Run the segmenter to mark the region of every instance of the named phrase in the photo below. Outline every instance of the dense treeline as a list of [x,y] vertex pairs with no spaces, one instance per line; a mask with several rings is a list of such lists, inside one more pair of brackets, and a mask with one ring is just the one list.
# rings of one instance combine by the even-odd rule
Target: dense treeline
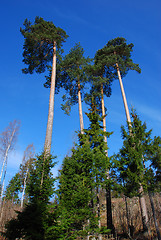
[[[144,239],[150,239],[150,228],[147,203],[145,199],[145,192],[149,195],[156,231],[157,238],[161,240],[152,194],[156,191],[160,192],[161,184],[161,140],[159,136],[152,137],[152,130],[147,130],[146,124],[142,122],[133,108],[130,116],[122,80],[130,70],[141,72],[138,64],[133,63],[131,56],[133,49],[133,44],[127,44],[126,39],[119,37],[111,40],[101,49],[96,52],[94,59],[85,58],[83,49],[80,44],[76,44],[67,54],[63,53],[62,44],[68,37],[65,31],[40,17],[36,17],[34,24],[26,19],[24,23],[24,28],[20,30],[25,39],[24,43],[23,60],[27,67],[23,69],[23,73],[42,73],[47,71],[45,86],[50,88],[49,109],[46,136],[43,153],[35,157],[33,145],[28,146],[24,155],[24,159],[17,174],[11,180],[6,189],[1,208],[1,219],[4,211],[5,202],[9,201],[16,205],[20,204],[21,208],[17,215],[6,224],[3,234],[8,239],[43,239],[90,239],[95,237],[100,240],[111,233],[116,238],[117,229],[113,222],[111,196],[124,197],[126,206],[126,216],[128,225],[127,238],[133,239],[134,227],[129,218],[130,207],[126,198],[138,197],[142,219],[142,228],[144,235]],[[78,133],[78,140],[71,151],[71,154],[64,158],[58,177],[54,179],[52,175],[52,169],[55,164],[55,157],[50,155],[54,109],[54,94],[58,92],[64,89],[62,109],[69,115],[72,106],[78,102],[79,107],[80,129]],[[119,79],[127,121],[127,126],[121,127],[123,146],[116,155],[108,156],[108,143],[110,135],[106,128],[106,108],[104,102],[104,97],[109,97],[112,93],[112,81]],[[89,105],[89,109],[86,114],[89,119],[89,127],[84,129],[82,101]],[[105,198],[106,225],[102,225],[102,192]],[[58,182],[56,190],[54,183]],[[3,164],[7,164],[6,159]]]

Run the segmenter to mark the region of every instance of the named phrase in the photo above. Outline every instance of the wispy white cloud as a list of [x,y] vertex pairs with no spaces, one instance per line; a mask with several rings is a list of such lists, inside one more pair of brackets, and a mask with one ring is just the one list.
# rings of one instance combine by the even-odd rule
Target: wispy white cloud
[[88,21],[78,15],[74,14],[74,13],[69,11],[69,9],[67,12],[67,9],[64,13],[63,11],[58,9],[59,8],[54,7],[54,10],[57,15],[62,18],[70,21],[75,22],[81,25],[83,25],[92,29],[97,30],[103,32],[107,32],[104,29],[99,26]]
[[157,121],[155,122],[157,123],[161,123],[161,112],[160,110],[153,107],[142,104],[138,103],[140,104],[137,104],[136,109],[140,112],[148,117],[149,119]]

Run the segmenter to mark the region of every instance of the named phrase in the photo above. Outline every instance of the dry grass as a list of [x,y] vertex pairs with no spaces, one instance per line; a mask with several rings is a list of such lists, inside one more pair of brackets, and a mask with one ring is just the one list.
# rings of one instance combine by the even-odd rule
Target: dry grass
[[[142,223],[139,204],[139,201],[137,197],[133,198],[129,198],[127,199],[130,223],[131,229],[133,233],[133,238],[131,239],[142,240],[152,240],[156,239],[156,234],[154,222],[150,202],[148,196],[145,196],[148,212],[149,220],[150,236],[147,236],[142,233]],[[126,210],[125,199],[123,198],[112,198],[113,223],[116,231],[116,235],[114,239],[112,235],[105,236],[104,235],[103,240],[107,239],[111,240],[113,239],[117,240],[130,239],[127,234],[128,232],[128,228],[126,214]],[[6,222],[12,218],[16,217],[16,211],[20,211],[20,206],[16,205],[14,205],[9,201],[4,203],[3,210],[0,221],[0,231],[4,231],[4,227]],[[153,198],[154,202],[156,216],[160,231],[161,233],[161,194],[157,193]],[[106,218],[106,207],[105,196],[104,192],[101,192],[100,196],[101,216],[101,224],[102,226],[106,226],[107,219]],[[4,240],[5,239],[0,236],[0,240]]]

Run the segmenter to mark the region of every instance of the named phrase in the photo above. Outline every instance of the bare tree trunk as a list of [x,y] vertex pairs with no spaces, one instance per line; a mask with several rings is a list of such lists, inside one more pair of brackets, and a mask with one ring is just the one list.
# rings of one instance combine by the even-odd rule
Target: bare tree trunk
[[44,149],[45,155],[49,155],[51,150],[52,132],[53,126],[54,108],[54,100],[55,90],[56,72],[56,42],[54,42],[53,47],[53,61],[52,65],[51,82],[50,93],[49,104],[48,119],[47,124],[46,135]]
[[1,189],[0,202],[0,209],[2,206],[2,201],[4,190],[5,179],[7,170],[7,161],[6,159],[5,166],[4,175],[2,184]]
[[53,127],[54,109],[54,101],[55,91],[56,73],[56,42],[54,42],[53,45],[53,60],[52,65],[51,82],[50,92],[49,103],[48,118],[47,125],[45,141],[44,148],[44,158],[42,174],[41,181],[40,185],[42,186],[44,177],[44,167],[46,156],[47,158],[50,154],[51,150],[52,132]]
[[[16,143],[17,139],[18,132],[19,128],[19,122],[15,121],[11,122],[4,132],[2,132],[0,139],[1,151],[4,157],[3,162],[2,168],[0,176],[0,182],[2,182],[2,186],[0,194],[0,207],[2,203],[2,199],[4,190],[5,179],[7,170],[7,160],[9,152],[10,151],[14,148],[14,144]],[[2,180],[2,175],[3,177],[3,183]],[[4,172],[4,176],[3,174]]]
[[5,151],[3,163],[0,176],[0,181],[1,183],[2,176],[4,169],[5,164],[7,160],[8,153],[10,149],[13,138],[16,130],[15,128],[12,133],[7,147]]
[[[103,131],[106,132],[106,125],[105,112],[104,97],[103,88],[103,84],[101,84],[101,100],[102,110],[103,124]],[[104,140],[107,144],[107,138],[108,137],[104,136]],[[108,158],[108,151],[106,151],[106,155]]]
[[84,132],[83,129],[84,131],[83,117],[82,107],[81,94],[81,89],[80,84],[78,79],[78,98],[79,112],[80,126],[81,134],[85,133]]
[[25,193],[27,180],[29,172],[29,168],[31,164],[32,159],[34,156],[35,151],[34,148],[33,144],[29,144],[31,145],[28,145],[24,153],[23,161],[22,162],[22,166],[23,164],[24,168],[27,163],[26,171],[24,179],[23,190],[21,200],[21,208],[23,208],[23,205]]
[[122,80],[119,68],[118,63],[116,63],[117,72],[119,80],[121,91],[124,105],[126,114],[126,116],[128,123],[131,123],[131,120],[128,107],[126,98],[124,89]]
[[[113,234],[114,233],[113,230],[114,232],[112,217],[112,212],[111,195],[111,190],[108,185],[107,187],[106,185],[106,206],[107,222],[107,228],[112,229]],[[101,101],[102,109],[103,125],[103,131],[106,132],[106,125],[105,112],[104,97],[103,88],[103,84],[101,84]],[[107,179],[109,179],[109,171],[107,168]],[[104,136],[104,140],[107,144],[107,138],[108,137]],[[106,155],[108,158],[108,150],[106,150]]]
[[27,166],[27,168],[24,180],[24,185],[22,194],[21,203],[21,208],[23,208],[23,204],[24,198],[26,187],[26,183],[28,175],[29,170],[29,166]]
[[[3,213],[4,213],[4,203],[5,203],[5,199],[3,199],[3,202],[1,204],[0,222],[3,227],[2,219],[3,219]],[[4,197],[5,198],[5,197]]]

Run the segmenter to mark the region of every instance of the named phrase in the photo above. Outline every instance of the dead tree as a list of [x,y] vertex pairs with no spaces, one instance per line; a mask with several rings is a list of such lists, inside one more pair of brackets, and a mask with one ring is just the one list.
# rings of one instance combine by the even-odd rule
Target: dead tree
[[8,155],[14,148],[17,141],[17,138],[19,130],[20,124],[18,121],[14,120],[14,121],[9,123],[8,127],[0,134],[0,151],[2,158],[2,167],[0,175],[0,182],[1,186],[0,197],[0,205],[2,204],[2,200],[4,189],[5,180],[7,169],[7,163]]

